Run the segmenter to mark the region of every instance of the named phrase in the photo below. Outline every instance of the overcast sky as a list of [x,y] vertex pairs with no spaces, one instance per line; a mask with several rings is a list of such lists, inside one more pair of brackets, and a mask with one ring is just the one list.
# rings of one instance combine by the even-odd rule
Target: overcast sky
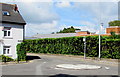
[[[64,27],[66,28],[72,26],[76,27],[74,28],[79,28],[84,31],[89,30],[87,31],[94,32],[98,32],[98,31],[100,28],[100,23],[104,23],[104,28],[109,27],[108,26],[108,23],[109,21],[118,20],[118,2],[114,0],[111,0],[111,2],[107,0],[105,1],[105,0],[100,2],[99,0],[91,0],[91,2],[88,0],[75,1],[71,0],[64,0],[66,1],[60,0],[58,3],[58,0],[44,0],[44,2],[39,0],[35,1],[36,0],[25,0],[21,1],[17,0],[18,1],[14,0],[12,2],[8,2],[8,1],[4,0],[0,2],[10,3],[14,4],[14,3],[18,5],[19,9],[20,12],[27,23],[26,28],[26,36],[31,36],[37,34],[37,33],[42,34],[49,34],[53,32],[56,32],[64,28]],[[103,34],[105,31],[103,28]]]

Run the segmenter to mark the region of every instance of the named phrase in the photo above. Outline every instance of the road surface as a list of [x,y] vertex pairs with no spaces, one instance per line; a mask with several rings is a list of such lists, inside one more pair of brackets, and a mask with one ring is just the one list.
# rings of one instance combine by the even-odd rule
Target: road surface
[[[55,75],[74,75],[72,76],[77,75],[118,75],[118,65],[116,64],[112,64],[112,61],[110,64],[106,63],[101,63],[98,61],[99,62],[95,61],[95,62],[91,60],[86,61],[82,59],[74,57],[62,56],[49,55],[45,55],[41,54],[43,55],[39,55],[39,57],[35,56],[36,55],[32,56],[28,56],[32,58],[32,57],[36,57],[37,58],[31,61],[33,62],[30,62],[22,64],[14,64],[6,65],[2,65],[2,75],[39,75],[39,76],[46,75],[54,76]],[[72,70],[68,69],[58,68],[55,66],[59,64],[84,64],[97,65],[102,67],[103,68],[92,70],[74,70],[70,69]],[[15,76],[11,76],[13,77]]]

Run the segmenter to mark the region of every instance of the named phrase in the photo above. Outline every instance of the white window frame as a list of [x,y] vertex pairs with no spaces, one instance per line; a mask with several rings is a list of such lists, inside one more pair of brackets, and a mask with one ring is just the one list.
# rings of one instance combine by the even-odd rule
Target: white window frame
[[[11,50],[11,47],[9,46],[3,46],[3,54],[6,55],[10,54]],[[8,52],[8,50],[9,50],[9,51]]]
[[[12,37],[11,30],[12,29],[8,30],[4,30],[3,29],[4,37]],[[5,36],[5,31],[6,31],[6,35]],[[10,35],[9,33],[10,31]],[[11,28],[11,27],[10,26],[10,28]]]
[[[6,30],[3,31],[5,32],[6,31],[6,36],[4,32],[4,38],[5,37],[11,37],[11,30]],[[10,35],[8,35],[9,33],[10,31]]]

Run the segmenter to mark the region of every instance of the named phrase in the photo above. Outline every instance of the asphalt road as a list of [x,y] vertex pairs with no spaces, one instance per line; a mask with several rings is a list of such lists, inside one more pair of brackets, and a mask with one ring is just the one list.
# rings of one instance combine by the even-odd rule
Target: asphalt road
[[[41,76],[44,75],[52,75],[50,76],[59,75],[74,75],[72,76],[77,75],[118,75],[118,66],[113,64],[108,64],[104,63],[94,62],[92,60],[90,61],[85,61],[78,58],[73,57],[61,56],[44,55],[43,55],[38,56],[40,57],[34,56],[36,59],[31,62],[23,64],[16,64],[6,65],[2,65],[2,75],[41,75]],[[59,64],[88,64],[101,66],[103,68],[92,70],[72,70],[60,68],[56,68],[56,64],[57,65]],[[31,58],[29,59],[32,59],[32,55]],[[13,77],[15,76],[11,76]]]

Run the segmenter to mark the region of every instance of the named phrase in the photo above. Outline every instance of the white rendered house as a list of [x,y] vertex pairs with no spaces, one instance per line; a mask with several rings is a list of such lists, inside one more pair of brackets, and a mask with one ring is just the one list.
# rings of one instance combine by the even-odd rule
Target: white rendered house
[[26,24],[24,20],[20,14],[16,5],[14,4],[10,4],[0,3],[0,8],[3,10],[0,10],[0,54],[3,54],[7,56],[11,57],[15,59],[17,58],[17,53],[16,48],[17,44],[22,42],[24,38],[24,28],[25,24]]

